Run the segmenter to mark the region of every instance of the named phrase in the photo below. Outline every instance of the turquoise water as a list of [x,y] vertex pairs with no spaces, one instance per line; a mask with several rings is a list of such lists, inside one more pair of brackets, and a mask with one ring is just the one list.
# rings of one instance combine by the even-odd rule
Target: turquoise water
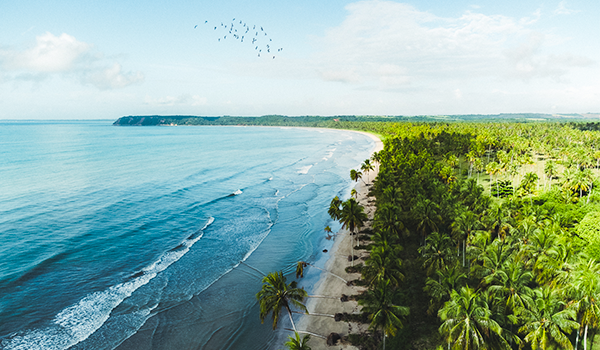
[[[107,121],[65,122],[0,122],[0,349],[253,349],[282,348],[281,339],[268,322],[261,326],[255,294],[260,288],[261,273],[284,269],[290,279],[297,260],[324,262],[327,257],[321,250],[332,243],[324,239],[323,227],[333,224],[326,212],[332,196],[347,197],[350,189],[349,170],[368,158],[374,145],[369,137],[347,131],[285,128],[235,127],[114,127]],[[304,283],[308,289],[317,276],[313,271]]]

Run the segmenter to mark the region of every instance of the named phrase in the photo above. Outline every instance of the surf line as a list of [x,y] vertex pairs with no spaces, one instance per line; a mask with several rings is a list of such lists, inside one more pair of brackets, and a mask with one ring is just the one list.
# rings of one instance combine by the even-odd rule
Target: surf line
[[180,245],[181,249],[170,250],[162,254],[159,259],[147,266],[139,272],[133,275],[132,280],[115,285],[103,291],[92,293],[81,299],[77,304],[70,306],[58,313],[52,321],[52,324],[41,329],[36,329],[17,334],[3,342],[6,350],[29,349],[35,348],[57,350],[66,349],[85,340],[99,329],[108,319],[112,311],[139,288],[148,283],[159,274],[186,254],[195,243],[203,237],[205,229],[214,222],[214,217],[210,217],[202,228],[199,235],[186,238]]

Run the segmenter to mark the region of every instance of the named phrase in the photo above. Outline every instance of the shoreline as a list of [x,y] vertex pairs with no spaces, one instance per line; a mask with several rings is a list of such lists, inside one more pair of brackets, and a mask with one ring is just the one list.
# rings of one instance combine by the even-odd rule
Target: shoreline
[[[358,313],[360,309],[356,301],[352,300],[343,302],[339,299],[344,295],[353,295],[364,291],[365,287],[355,286],[348,286],[338,278],[328,273],[323,271],[313,289],[316,296],[324,296],[333,298],[308,298],[306,304],[309,314],[301,316],[297,325],[298,330],[322,335],[326,337],[331,333],[338,333],[342,338],[347,337],[349,333],[353,333],[366,331],[368,325],[351,322],[336,322],[332,316],[319,316],[314,314],[331,315],[338,313]],[[334,243],[331,249],[330,256],[325,264],[325,269],[349,281],[359,277],[360,273],[348,273],[344,270],[351,264],[348,260],[351,250],[352,238],[346,229],[342,229],[334,235]],[[364,208],[369,220],[364,228],[370,227],[375,210],[375,203],[369,203],[368,193],[378,172],[378,167],[374,171],[370,172],[366,180],[367,186],[360,180],[354,187],[357,192],[357,200]],[[331,348],[324,339],[312,335],[308,345],[314,350],[325,350]],[[347,130],[367,135],[376,142],[371,154],[378,152],[383,149],[383,142],[376,135],[361,131]],[[345,350],[359,350],[349,343],[339,340],[335,346],[336,349]],[[365,252],[355,250],[354,254],[361,258],[365,256]]]

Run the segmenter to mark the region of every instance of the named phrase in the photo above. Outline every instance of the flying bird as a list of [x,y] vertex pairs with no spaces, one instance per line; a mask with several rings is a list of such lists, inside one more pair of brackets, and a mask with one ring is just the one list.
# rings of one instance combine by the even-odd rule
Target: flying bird
[[[274,45],[273,40],[263,26],[255,24],[249,24],[240,19],[233,18],[231,23],[226,25],[221,21],[221,29],[216,26],[212,26],[214,31],[220,30],[217,36],[218,42],[224,42],[228,34],[233,38],[222,45],[230,45],[236,42],[243,44],[247,36],[241,34],[248,34],[251,29],[255,32],[255,34],[251,41],[250,45],[255,47],[254,49],[257,53],[257,57],[260,57],[263,50],[271,54],[271,45]],[[245,27],[245,30],[237,29],[238,25]],[[282,51],[283,47],[277,49],[278,53]],[[274,60],[277,55],[271,55]],[[193,29],[197,29],[198,25],[196,24]],[[210,21],[205,20],[205,24]],[[259,35],[259,33],[264,33],[264,35]],[[273,47],[274,53],[276,48]]]

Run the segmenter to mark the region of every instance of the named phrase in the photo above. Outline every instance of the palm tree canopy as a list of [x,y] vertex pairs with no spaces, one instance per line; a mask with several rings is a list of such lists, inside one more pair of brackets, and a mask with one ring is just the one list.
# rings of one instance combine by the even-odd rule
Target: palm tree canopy
[[288,347],[289,350],[311,350],[311,347],[308,346],[308,342],[310,339],[310,335],[308,334],[305,335],[301,338],[298,332],[294,332],[294,337],[290,336],[288,336],[288,340],[284,345]]
[[342,203],[338,196],[335,196],[330,203],[330,206],[328,210],[328,213],[332,219],[337,220],[339,220],[341,215],[341,211],[340,207]]
[[576,310],[572,307],[566,307],[557,290],[546,286],[535,290],[535,298],[532,307],[528,309],[523,309],[522,316],[526,322],[519,330],[520,333],[525,335],[524,342],[529,343],[533,350],[540,349],[544,350],[558,347],[562,349],[567,349],[572,350],[573,346],[568,337],[572,330],[577,329],[580,325],[575,321],[576,315]]
[[273,321],[273,329],[276,329],[279,319],[280,312],[285,309],[291,314],[290,304],[295,307],[307,313],[307,310],[302,302],[307,295],[307,293],[304,289],[298,288],[296,282],[286,283],[286,278],[281,271],[270,273],[262,279],[263,285],[261,291],[258,292],[256,296],[259,301],[260,307],[260,318],[262,323],[269,313],[272,313]]
[[363,225],[367,218],[366,212],[364,214],[364,208],[353,198],[351,198],[346,201],[342,203],[342,206],[340,222],[342,223],[342,228],[346,228],[352,232],[356,229],[360,229]]
[[389,280],[382,280],[376,287],[367,291],[364,299],[359,300],[359,305],[363,305],[362,311],[368,314],[371,321],[370,329],[382,329],[386,335],[394,336],[397,329],[403,327],[402,318],[408,315],[411,310],[407,307],[395,305],[393,301],[396,297],[397,292],[393,288]]
[[447,338],[448,343],[452,345],[452,349],[487,349],[486,341],[492,333],[496,335],[503,347],[508,348],[508,344],[501,334],[502,330],[498,323],[491,318],[491,312],[487,303],[479,291],[475,291],[469,287],[462,287],[459,292],[453,289],[450,299],[439,312],[438,314],[443,322],[439,329],[440,333]]

